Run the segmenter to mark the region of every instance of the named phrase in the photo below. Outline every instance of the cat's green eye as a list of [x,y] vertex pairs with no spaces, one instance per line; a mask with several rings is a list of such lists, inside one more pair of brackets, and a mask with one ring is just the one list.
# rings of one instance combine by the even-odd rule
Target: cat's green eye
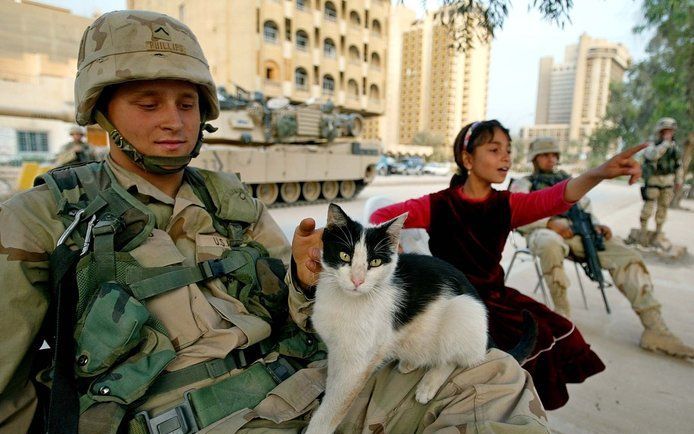
[[382,260],[377,258],[376,259],[372,259],[369,264],[372,267],[378,267],[382,264]]
[[350,262],[351,260],[351,259],[350,255],[344,252],[340,252],[339,255],[340,259],[345,262]]

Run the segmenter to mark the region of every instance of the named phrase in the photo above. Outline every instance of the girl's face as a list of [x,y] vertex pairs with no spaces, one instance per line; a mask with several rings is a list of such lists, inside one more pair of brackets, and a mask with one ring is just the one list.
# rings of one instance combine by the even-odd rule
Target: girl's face
[[470,170],[470,175],[478,178],[489,183],[503,183],[511,165],[511,145],[505,133],[496,127],[491,141],[477,146],[473,150],[472,154],[465,152],[463,154],[463,163],[466,169]]

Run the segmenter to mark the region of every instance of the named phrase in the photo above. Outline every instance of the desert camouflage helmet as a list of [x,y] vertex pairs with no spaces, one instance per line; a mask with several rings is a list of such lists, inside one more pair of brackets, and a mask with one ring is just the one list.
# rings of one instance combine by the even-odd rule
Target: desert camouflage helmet
[[677,128],[677,123],[675,119],[669,117],[665,117],[658,120],[655,127],[655,131],[656,135],[660,133],[661,131],[665,129],[669,129],[676,130]]
[[529,148],[527,159],[528,162],[532,162],[536,156],[546,153],[552,153],[561,154],[561,150],[554,138],[550,137],[538,137],[531,142]]
[[108,12],[95,20],[85,31],[82,37],[78,57],[78,69],[75,84],[76,122],[81,125],[99,123],[109,134],[114,143],[119,147],[136,163],[146,170],[157,173],[173,173],[185,167],[191,159],[197,155],[202,144],[202,133],[191,155],[180,157],[155,157],[142,155],[129,143],[120,134],[107,118],[95,107],[103,91],[108,86],[136,80],[170,79],[188,81],[198,86],[201,100],[202,116],[201,130],[212,128],[204,123],[219,116],[219,106],[215,85],[201,47],[191,30],[181,22],[161,13],[133,10]]
[[74,134],[78,134],[85,135],[86,133],[85,128],[81,126],[77,125],[74,125],[70,127],[69,132],[70,135]]

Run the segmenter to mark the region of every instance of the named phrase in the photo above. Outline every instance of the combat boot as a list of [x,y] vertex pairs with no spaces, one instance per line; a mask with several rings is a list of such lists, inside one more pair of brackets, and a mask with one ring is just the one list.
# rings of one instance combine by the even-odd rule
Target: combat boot
[[639,244],[643,246],[644,247],[648,247],[650,243],[649,235],[648,231],[647,222],[641,222],[641,228],[640,233]]
[[665,353],[671,356],[683,358],[694,358],[694,348],[686,345],[668,329],[662,318],[660,309],[650,309],[639,314],[640,319],[643,324],[645,329],[641,337],[640,346],[646,350]]

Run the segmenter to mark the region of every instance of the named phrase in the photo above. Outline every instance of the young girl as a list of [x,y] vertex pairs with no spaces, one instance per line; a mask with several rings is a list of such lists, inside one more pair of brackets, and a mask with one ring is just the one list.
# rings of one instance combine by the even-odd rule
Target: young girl
[[604,370],[605,366],[584,340],[572,322],[529,297],[504,285],[504,273],[500,263],[506,239],[511,230],[539,219],[564,212],[602,180],[630,174],[630,184],[640,177],[640,166],[630,157],[643,147],[635,147],[617,155],[602,165],[575,178],[558,184],[551,188],[531,193],[513,193],[491,189],[491,183],[503,183],[511,165],[510,133],[496,120],[471,123],[463,128],[454,142],[454,156],[460,172],[452,177],[449,189],[379,209],[371,217],[371,223],[381,223],[409,211],[405,228],[425,228],[430,236],[430,249],[432,254],[449,262],[464,272],[483,298],[489,312],[491,337],[502,350],[512,348],[524,332],[522,328],[522,310],[528,310],[538,323],[538,340],[535,349],[523,366],[532,376],[537,390],[546,409],[551,410],[559,408],[568,401],[567,383],[580,383],[588,377]]

